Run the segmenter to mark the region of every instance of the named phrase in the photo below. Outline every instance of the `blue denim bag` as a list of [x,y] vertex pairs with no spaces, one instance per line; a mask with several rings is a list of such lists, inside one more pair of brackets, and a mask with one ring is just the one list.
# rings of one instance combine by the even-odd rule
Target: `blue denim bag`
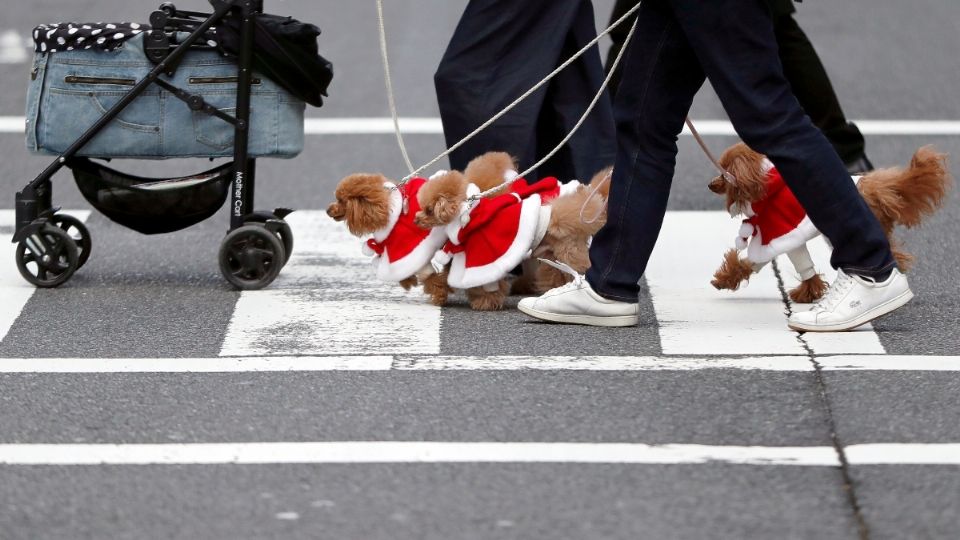
[[[127,40],[122,47],[110,52],[96,49],[37,53],[34,60],[27,102],[27,147],[31,152],[48,155],[62,153],[138,82],[154,68],[143,52],[144,33]],[[220,119],[191,109],[170,93],[154,85],[138,97],[79,152],[80,156],[107,158],[161,159],[188,157],[232,157],[235,127]],[[248,153],[250,157],[295,157],[303,150],[305,104],[265,77],[255,73],[252,91]],[[168,82],[193,94],[199,94],[210,104],[230,114],[235,113],[237,64],[214,51],[197,50],[187,52],[173,78],[164,77]]]

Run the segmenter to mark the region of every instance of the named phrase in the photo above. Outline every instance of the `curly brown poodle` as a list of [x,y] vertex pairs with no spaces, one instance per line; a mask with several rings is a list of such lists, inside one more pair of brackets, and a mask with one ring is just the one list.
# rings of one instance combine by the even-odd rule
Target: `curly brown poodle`
[[[524,274],[516,279],[509,290],[504,288],[505,280],[486,288],[478,287],[466,291],[472,308],[480,310],[502,309],[507,294],[541,293],[568,282],[571,278],[550,266],[534,264],[536,258],[546,258],[565,263],[581,274],[589,268],[589,240],[606,222],[606,201],[609,191],[608,179],[610,170],[606,169],[597,174],[588,186],[580,186],[576,191],[558,197],[547,204],[550,209],[549,222],[542,242],[532,250],[534,258],[524,263]],[[452,172],[430,180],[417,194],[421,210],[414,220],[421,227],[442,227],[451,223],[461,215],[468,200],[467,185],[476,181],[481,181],[480,190],[485,191],[503,183],[507,175],[516,168],[515,161],[503,152],[491,152],[473,160],[463,174]],[[593,219],[582,219],[582,215]]]
[[[859,180],[857,187],[865,201],[879,221],[890,242],[891,248],[900,270],[907,271],[913,263],[913,256],[907,252],[893,236],[894,227],[898,225],[908,228],[919,226],[924,219],[939,209],[952,182],[946,163],[947,156],[927,145],[917,150],[907,168],[894,168],[880,169],[866,174]],[[721,166],[733,175],[734,181],[730,182],[718,175],[708,186],[715,193],[725,196],[727,210],[738,211],[749,203],[760,200],[765,196],[766,174],[763,164],[766,158],[741,142],[725,150],[719,161]],[[759,270],[746,259],[741,259],[735,249],[724,254],[724,261],[714,275],[712,285],[718,289],[737,290],[743,281],[748,280],[751,274]],[[808,303],[817,300],[826,292],[827,285],[818,273],[789,292],[795,302]]]
[[[389,180],[381,174],[357,173],[348,176],[341,180],[335,191],[336,201],[328,205],[327,215],[339,222],[344,222],[352,235],[359,236],[369,235],[389,225],[390,216],[390,191],[384,187]],[[407,290],[419,285],[423,286],[424,293],[428,295],[432,304],[440,306],[445,304],[449,295],[452,291],[447,285],[445,272],[422,271],[399,282],[400,286]]]

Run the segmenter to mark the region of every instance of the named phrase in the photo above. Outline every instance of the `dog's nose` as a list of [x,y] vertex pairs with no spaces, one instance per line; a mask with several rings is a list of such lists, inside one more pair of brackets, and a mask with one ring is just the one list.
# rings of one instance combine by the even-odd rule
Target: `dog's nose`
[[345,213],[342,208],[338,203],[332,203],[327,210],[327,215],[337,221],[341,221],[345,218]]
[[717,176],[708,184],[708,188],[714,193],[719,194],[724,194],[726,191],[726,183],[725,179],[721,176]]

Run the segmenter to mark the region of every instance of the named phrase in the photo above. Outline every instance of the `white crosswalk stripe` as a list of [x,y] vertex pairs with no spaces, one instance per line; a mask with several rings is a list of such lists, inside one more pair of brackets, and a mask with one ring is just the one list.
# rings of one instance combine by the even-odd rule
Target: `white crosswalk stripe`
[[17,64],[26,62],[29,58],[29,53],[27,41],[21,33],[15,30],[8,30],[4,31],[0,31],[0,64]]
[[[438,355],[441,350],[440,332],[442,309],[429,305],[419,291],[405,291],[395,284],[381,282],[373,276],[368,258],[361,252],[361,242],[319,210],[296,212],[287,217],[296,237],[295,253],[274,284],[264,290],[243,292],[236,303],[219,355],[231,357]],[[787,309],[806,309],[802,306],[786,306],[774,272],[769,267],[754,277],[740,292],[716,291],[708,282],[724,251],[730,246],[738,224],[723,212],[668,212],[658,243],[646,273],[664,356],[721,356],[807,355],[805,347],[785,325]],[[877,335],[869,325],[848,333],[805,335],[804,340],[815,355],[886,354]],[[35,290],[21,279],[13,264],[0,264],[0,298],[6,308],[0,314],[0,336],[2,340]],[[7,261],[11,261],[14,247],[9,241],[14,222],[13,210],[0,211],[0,242],[6,245]],[[811,243],[811,251],[819,270],[832,280],[828,247],[819,238]],[[786,290],[797,282],[786,259],[779,261]],[[85,221],[89,211],[72,213]]]
[[[393,356],[290,356],[196,358],[0,358],[0,373],[209,373],[272,372],[376,371],[681,371],[724,370],[785,372],[813,372],[815,367],[808,357],[792,356],[738,357],[677,356],[667,357],[619,356],[451,356],[447,355]],[[960,372],[960,356],[842,355],[817,357],[817,361],[824,371]]]
[[237,304],[220,355],[225,356],[275,355],[439,354],[441,309],[428,304],[419,292],[406,292],[397,285],[376,280],[367,257],[362,254],[359,240],[349,235],[344,227],[318,211],[299,211],[287,217],[296,238],[294,254],[275,283],[267,290],[243,292]]
[[[854,119],[853,121],[864,135],[875,136],[952,136],[960,135],[960,120],[886,120]],[[306,118],[304,126],[304,134],[313,136],[346,135],[394,135],[393,119],[389,117],[345,117],[343,118]],[[401,130],[404,134],[415,135],[443,135],[442,123],[439,117],[405,117],[400,119]],[[696,120],[696,127],[702,136],[737,136],[730,122],[725,120]],[[0,116],[0,134],[22,134],[25,119],[21,116]],[[680,136],[691,136],[689,130],[685,127]],[[24,58],[15,63],[26,62],[28,52],[24,52]],[[21,53],[7,53],[14,57]]]

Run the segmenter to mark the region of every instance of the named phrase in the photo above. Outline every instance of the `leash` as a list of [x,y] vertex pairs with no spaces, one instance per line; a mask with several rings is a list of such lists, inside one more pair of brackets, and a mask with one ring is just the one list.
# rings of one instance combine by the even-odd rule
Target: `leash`
[[386,37],[382,0],[377,0],[376,5],[378,18],[380,49],[389,108],[391,113],[395,132],[403,159],[412,176],[415,172],[406,148],[399,125],[399,117],[395,101],[389,62]]
[[[408,154],[402,137],[394,98],[387,51],[385,29],[382,13],[382,0],[376,0],[378,10],[381,45],[381,54],[390,107],[399,146],[411,173],[398,182],[398,188],[410,180],[452,153],[521,103],[594,46],[604,37],[633,15],[640,7],[643,2],[639,2],[625,14],[530,89],[458,142],[419,168],[414,169],[407,158]],[[609,75],[584,115],[568,135],[549,155],[524,173],[528,173],[557,153],[582,124],[586,117],[598,101],[607,87],[610,78]],[[509,185],[508,181],[497,188],[497,190]],[[626,48],[625,46],[618,57],[617,62]],[[636,26],[635,20],[631,35]]]
[[735,183],[736,179],[734,175],[724,168],[714,156],[709,149],[701,136],[696,129],[692,121],[688,116],[685,121],[687,126],[690,130],[694,138],[704,153],[726,181],[731,184]]

